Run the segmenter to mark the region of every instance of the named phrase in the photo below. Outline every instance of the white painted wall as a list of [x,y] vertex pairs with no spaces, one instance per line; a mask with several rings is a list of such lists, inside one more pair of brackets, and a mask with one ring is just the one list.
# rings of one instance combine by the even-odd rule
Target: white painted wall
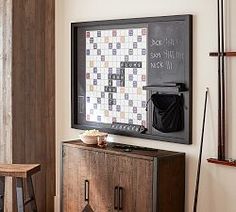
[[[226,167],[206,163],[206,158],[216,156],[217,150],[217,59],[208,57],[208,52],[216,50],[217,46],[216,0],[118,0],[56,0],[56,90],[57,94],[56,99],[57,121],[57,140],[58,154],[61,141],[76,138],[78,138],[80,131],[71,129],[70,90],[70,71],[70,23],[75,22],[127,18],[168,15],[181,14],[194,14],[193,62],[193,86],[194,90],[193,95],[193,145],[189,146],[134,138],[130,138],[118,136],[110,136],[111,140],[124,143],[177,151],[186,152],[187,157],[186,162],[186,212],[190,212],[192,208],[196,168],[200,140],[203,108],[204,94],[207,85],[210,89],[210,94],[207,117],[206,132],[203,156],[203,160],[199,200],[199,212],[236,212],[236,168]],[[229,143],[228,148],[229,156],[236,158],[236,122],[236,96],[232,93],[236,88],[236,84],[233,83],[233,79],[236,79],[236,58],[232,58],[227,60],[228,100],[228,108],[227,135]],[[228,50],[236,50],[236,35],[235,20],[236,0],[227,0],[227,44]],[[59,163],[60,159],[57,154],[57,174],[59,180]],[[57,182],[57,193],[59,196],[59,182]]]

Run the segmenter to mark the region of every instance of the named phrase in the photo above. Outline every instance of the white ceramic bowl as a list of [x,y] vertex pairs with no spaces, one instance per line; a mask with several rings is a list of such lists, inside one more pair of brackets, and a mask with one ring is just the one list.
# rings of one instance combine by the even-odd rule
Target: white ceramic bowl
[[98,142],[98,136],[101,140],[105,140],[108,134],[106,133],[99,133],[99,135],[87,135],[81,134],[80,139],[81,139],[83,143],[91,145],[97,144]]

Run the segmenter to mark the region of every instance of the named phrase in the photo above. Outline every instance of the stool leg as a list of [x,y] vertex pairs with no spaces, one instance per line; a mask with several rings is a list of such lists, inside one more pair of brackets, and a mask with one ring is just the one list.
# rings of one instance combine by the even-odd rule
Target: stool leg
[[4,212],[4,199],[5,185],[5,177],[1,177],[0,175],[0,212]]
[[23,179],[21,178],[16,178],[16,186],[17,202],[17,206],[18,212],[23,212],[25,211],[24,200],[23,182]]
[[28,192],[29,196],[32,201],[29,203],[31,204],[31,208],[32,212],[37,212],[36,198],[35,197],[33,185],[31,176],[27,178],[27,182]]

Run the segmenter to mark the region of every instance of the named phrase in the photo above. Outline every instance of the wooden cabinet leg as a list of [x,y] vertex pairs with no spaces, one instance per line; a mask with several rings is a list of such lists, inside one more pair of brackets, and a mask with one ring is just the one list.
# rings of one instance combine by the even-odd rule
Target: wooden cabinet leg
[[21,178],[16,178],[16,186],[17,202],[17,206],[18,212],[23,212],[25,211],[24,202],[24,198],[23,183],[23,179]]
[[31,200],[30,205],[31,203],[31,208],[32,212],[37,212],[37,208],[35,196],[34,191],[32,180],[31,176],[27,178],[27,184],[29,197]]
[[4,212],[4,199],[5,185],[5,177],[1,177],[0,175],[0,212]]

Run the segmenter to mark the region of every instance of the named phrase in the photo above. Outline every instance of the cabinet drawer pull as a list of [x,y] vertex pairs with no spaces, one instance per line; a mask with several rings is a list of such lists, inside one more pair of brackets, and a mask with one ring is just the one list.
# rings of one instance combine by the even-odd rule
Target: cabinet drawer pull
[[118,186],[116,186],[114,190],[114,209],[117,210],[118,208],[119,197],[118,192]]
[[121,187],[119,187],[119,210],[122,210],[123,208],[123,188]]
[[87,180],[85,180],[85,201],[88,202],[89,200],[89,181]]

